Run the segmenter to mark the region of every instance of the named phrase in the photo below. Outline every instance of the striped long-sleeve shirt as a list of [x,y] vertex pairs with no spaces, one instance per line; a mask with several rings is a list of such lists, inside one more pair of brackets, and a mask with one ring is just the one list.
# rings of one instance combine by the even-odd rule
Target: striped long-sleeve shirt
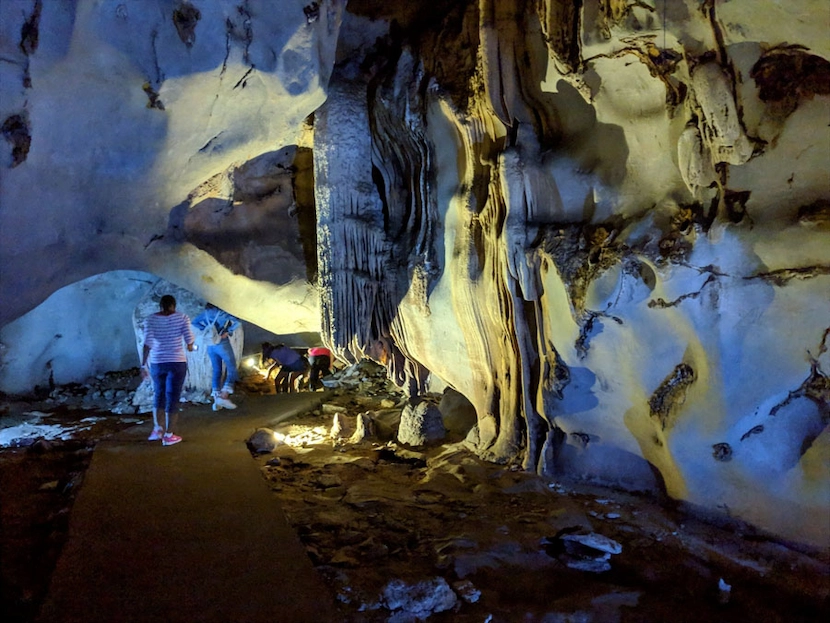
[[145,345],[150,347],[149,362],[153,364],[175,362],[186,362],[186,355],[183,345],[193,343],[195,339],[191,329],[190,320],[186,314],[179,312],[175,312],[169,315],[153,314],[147,317],[144,323],[144,333]]

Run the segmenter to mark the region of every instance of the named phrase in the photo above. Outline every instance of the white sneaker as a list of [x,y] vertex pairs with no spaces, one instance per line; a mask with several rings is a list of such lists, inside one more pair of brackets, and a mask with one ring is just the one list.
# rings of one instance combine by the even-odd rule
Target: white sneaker
[[232,394],[234,393],[234,388],[231,386],[227,385],[222,388],[221,393]]
[[215,396],[214,401],[213,409],[217,410],[220,408],[231,409],[235,409],[238,407],[234,403],[227,399],[220,396]]

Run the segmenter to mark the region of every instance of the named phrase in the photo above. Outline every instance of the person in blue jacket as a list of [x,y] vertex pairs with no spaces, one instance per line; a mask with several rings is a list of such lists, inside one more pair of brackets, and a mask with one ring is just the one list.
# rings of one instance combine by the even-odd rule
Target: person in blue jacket
[[204,311],[193,319],[192,325],[202,332],[212,324],[216,327],[220,340],[217,344],[212,344],[207,347],[207,353],[212,366],[212,395],[214,400],[213,411],[223,408],[235,410],[236,406],[228,397],[234,392],[234,386],[238,380],[237,363],[229,337],[241,326],[239,320],[209,302]]

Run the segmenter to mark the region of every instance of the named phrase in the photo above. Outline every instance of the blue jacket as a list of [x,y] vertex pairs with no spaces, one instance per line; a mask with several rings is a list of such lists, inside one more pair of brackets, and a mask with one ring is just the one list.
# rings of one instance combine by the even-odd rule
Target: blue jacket
[[212,322],[216,324],[217,330],[221,333],[226,333],[231,334],[240,327],[240,321],[229,314],[217,308],[213,309],[206,309],[192,320],[191,324],[201,331],[205,329]]
[[296,367],[301,360],[301,356],[292,349],[286,346],[282,346],[280,347],[273,347],[267,352],[263,351],[263,360],[267,360],[270,359],[289,369]]

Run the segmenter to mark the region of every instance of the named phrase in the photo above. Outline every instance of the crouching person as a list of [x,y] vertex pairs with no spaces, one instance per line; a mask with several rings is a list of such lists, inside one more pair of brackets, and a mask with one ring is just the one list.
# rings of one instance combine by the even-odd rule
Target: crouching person
[[330,350],[324,347],[313,347],[308,350],[308,359],[310,368],[308,386],[311,391],[315,391],[323,386],[320,379],[330,374],[332,357]]
[[262,353],[261,357],[262,367],[268,365],[266,378],[270,378],[270,373],[275,367],[280,366],[275,379],[275,393],[286,393],[292,391],[294,381],[308,370],[308,361],[292,349],[282,344],[272,345],[266,342],[262,346]]

